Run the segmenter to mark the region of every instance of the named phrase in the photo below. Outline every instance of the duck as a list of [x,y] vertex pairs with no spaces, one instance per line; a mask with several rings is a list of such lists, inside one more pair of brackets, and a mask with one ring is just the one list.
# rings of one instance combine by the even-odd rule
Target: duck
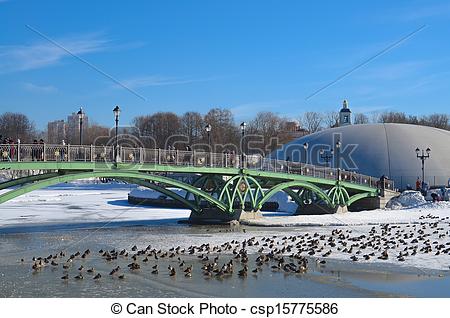
[[247,275],[248,270],[248,266],[246,265],[244,265],[243,269],[238,272],[238,276],[242,277],[246,277]]
[[84,279],[84,278],[81,273],[79,274],[76,276],[75,275],[75,279],[80,280]]
[[96,280],[100,279],[102,277],[100,273],[99,273],[95,275],[93,279]]

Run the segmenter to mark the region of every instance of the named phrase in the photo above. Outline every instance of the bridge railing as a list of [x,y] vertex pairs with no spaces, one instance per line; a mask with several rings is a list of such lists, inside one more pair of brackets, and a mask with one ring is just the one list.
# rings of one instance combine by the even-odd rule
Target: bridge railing
[[[333,180],[339,179],[348,182],[375,188],[383,188],[380,179],[352,172],[339,169],[268,158],[258,155],[244,155],[232,153],[214,153],[202,151],[190,151],[155,149],[123,147],[119,146],[116,150],[113,146],[34,144],[2,144],[0,148],[0,160],[5,161],[28,162],[36,161],[63,162],[102,162],[113,163],[117,162],[184,166],[224,168],[244,168],[248,169],[302,175]],[[384,188],[394,190],[393,180],[384,180]]]

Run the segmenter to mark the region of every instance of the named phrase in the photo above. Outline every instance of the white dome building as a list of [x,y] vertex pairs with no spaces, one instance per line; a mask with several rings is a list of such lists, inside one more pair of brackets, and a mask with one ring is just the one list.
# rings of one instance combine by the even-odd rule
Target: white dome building
[[[450,177],[450,131],[424,126],[404,124],[363,124],[361,125],[349,125],[325,130],[294,140],[273,153],[272,157],[284,160],[307,162],[318,165],[327,165],[337,168],[339,160],[341,168],[376,177],[384,175],[394,180],[396,188],[403,189],[409,185],[414,187],[418,177],[422,178],[421,162],[416,155],[416,148],[423,149],[431,148],[430,157],[425,162],[425,180],[430,186],[437,185],[447,185]],[[339,140],[341,144],[339,152],[335,146]]]

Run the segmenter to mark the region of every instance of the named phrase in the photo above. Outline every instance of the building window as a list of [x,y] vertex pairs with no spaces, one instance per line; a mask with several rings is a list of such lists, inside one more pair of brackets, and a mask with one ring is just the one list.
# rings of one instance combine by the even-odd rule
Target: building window
[[344,117],[344,123],[348,123],[349,121],[349,117],[350,116],[346,115]]

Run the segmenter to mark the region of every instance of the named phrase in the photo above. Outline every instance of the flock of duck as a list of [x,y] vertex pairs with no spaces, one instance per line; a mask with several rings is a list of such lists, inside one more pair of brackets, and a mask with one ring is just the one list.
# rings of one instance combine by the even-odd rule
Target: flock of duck
[[[244,279],[249,275],[256,275],[265,269],[285,273],[302,274],[308,271],[308,260],[320,267],[326,266],[326,258],[348,259],[354,262],[382,261],[390,261],[404,262],[417,256],[427,254],[431,257],[450,256],[450,239],[449,217],[440,218],[432,215],[422,216],[418,223],[399,225],[384,224],[371,227],[369,231],[341,228],[334,228],[330,234],[316,233],[302,233],[297,235],[254,237],[245,238],[241,241],[234,239],[219,245],[214,245],[207,243],[185,247],[178,246],[165,250],[155,248],[150,245],[140,249],[135,245],[129,250],[125,249],[99,250],[96,254],[87,249],[83,252],[78,251],[69,255],[62,251],[43,257],[32,257],[32,272],[38,273],[47,267],[61,268],[63,273],[62,281],[88,279],[99,281],[109,277],[121,280],[126,278],[127,272],[147,272],[151,275],[182,276],[186,278],[193,278],[195,266],[201,270],[197,271],[205,278],[223,278],[235,275]],[[99,258],[111,266],[111,271],[98,271],[93,267],[88,265],[90,260]],[[448,269],[450,264],[443,266]],[[442,259],[448,262],[448,258]]]

